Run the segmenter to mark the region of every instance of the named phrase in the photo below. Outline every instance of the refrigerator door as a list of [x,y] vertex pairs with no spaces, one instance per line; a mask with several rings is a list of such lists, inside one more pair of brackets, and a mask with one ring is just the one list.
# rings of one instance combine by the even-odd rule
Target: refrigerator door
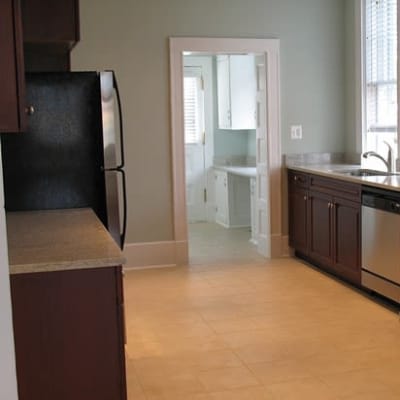
[[116,79],[113,71],[102,71],[100,75],[101,99],[103,134],[104,156],[104,165],[106,185],[107,208],[108,220],[107,225],[117,243],[123,248],[125,238],[127,218],[127,209],[126,182],[124,169],[124,159],[123,128],[122,113],[120,97]]
[[121,245],[120,218],[120,214],[119,193],[121,185],[119,181],[118,171],[105,171],[106,200],[107,208],[107,223],[108,229],[111,235],[119,246],[122,247]]

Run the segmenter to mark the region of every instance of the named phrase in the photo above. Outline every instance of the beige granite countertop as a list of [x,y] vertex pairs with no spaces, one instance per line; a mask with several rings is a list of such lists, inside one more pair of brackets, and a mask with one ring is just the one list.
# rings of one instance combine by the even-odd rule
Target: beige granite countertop
[[256,177],[257,173],[256,167],[246,166],[220,166],[216,165],[212,168],[219,170],[225,171],[232,174],[250,178],[252,177]]
[[341,164],[301,165],[289,164],[286,168],[302,172],[311,173],[317,175],[324,176],[351,182],[358,183],[363,185],[381,188],[396,191],[400,191],[400,174],[389,176],[372,176],[360,177],[348,175],[339,172],[352,169],[360,168],[360,165],[348,164]]
[[31,211],[23,212],[6,212],[10,274],[14,274],[96,268],[122,265],[125,261],[121,251],[95,214],[91,209],[68,209],[64,210]]

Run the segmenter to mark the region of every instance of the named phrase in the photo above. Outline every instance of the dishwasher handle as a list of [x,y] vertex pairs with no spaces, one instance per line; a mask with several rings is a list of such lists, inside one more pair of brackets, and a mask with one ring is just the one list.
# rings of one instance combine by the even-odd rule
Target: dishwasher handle
[[363,206],[381,210],[386,211],[391,213],[400,214],[400,199],[396,199],[388,197],[383,196],[364,193],[362,196],[362,204]]

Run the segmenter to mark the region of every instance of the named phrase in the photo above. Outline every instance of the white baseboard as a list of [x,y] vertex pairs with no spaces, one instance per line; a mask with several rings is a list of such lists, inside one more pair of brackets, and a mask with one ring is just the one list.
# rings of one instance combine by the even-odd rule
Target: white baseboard
[[289,236],[287,235],[283,235],[282,238],[282,255],[283,257],[287,257],[291,256],[291,254],[289,244]]
[[[180,265],[187,265],[189,260],[188,249],[188,245],[187,241],[164,241],[162,242],[126,243],[123,253],[127,261],[123,268],[127,270],[134,269],[170,267],[174,267]],[[288,236],[272,235],[271,240],[271,258],[285,257],[290,255],[288,243]]]
[[128,243],[126,243],[123,253],[127,261],[123,269],[153,268],[164,267],[174,267],[174,266],[187,264],[188,260],[187,242],[183,241],[165,241],[161,242]]
[[289,256],[288,235],[281,235],[273,234],[275,235],[271,235],[271,258],[276,258],[285,257]]

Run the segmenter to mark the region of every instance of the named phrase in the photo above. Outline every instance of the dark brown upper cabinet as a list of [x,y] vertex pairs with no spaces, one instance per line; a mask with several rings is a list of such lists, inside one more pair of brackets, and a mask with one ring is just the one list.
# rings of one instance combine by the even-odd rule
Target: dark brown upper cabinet
[[21,0],[22,18],[24,37],[25,67],[27,71],[66,71],[70,70],[70,51],[79,40],[80,36],[79,21],[79,4],[78,0]]
[[62,45],[70,49],[74,46],[79,39],[79,4],[77,0],[21,0],[23,28],[24,34],[24,43],[47,44],[57,44]]
[[23,51],[21,21],[21,13],[19,0],[2,0],[0,4],[0,89],[0,133],[17,132],[24,131],[26,119],[25,112],[25,92]]

